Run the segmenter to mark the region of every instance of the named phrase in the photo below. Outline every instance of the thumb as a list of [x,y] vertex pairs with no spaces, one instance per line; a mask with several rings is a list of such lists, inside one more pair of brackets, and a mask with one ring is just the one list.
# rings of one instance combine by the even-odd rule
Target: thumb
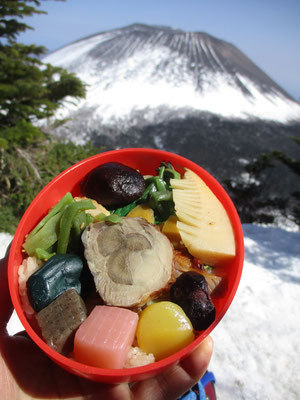
[[2,259],[0,259],[0,305],[1,303],[0,312],[0,323],[1,331],[6,328],[6,326],[9,320],[13,310],[13,308],[10,296],[8,284],[7,268],[8,266],[8,254]]
[[166,400],[175,400],[191,388],[195,384],[199,381],[206,371],[208,367],[211,358],[213,347],[213,340],[208,335],[193,352],[178,364],[165,371],[161,374],[151,379],[139,383],[133,386],[132,390],[136,399],[147,400],[145,399]]

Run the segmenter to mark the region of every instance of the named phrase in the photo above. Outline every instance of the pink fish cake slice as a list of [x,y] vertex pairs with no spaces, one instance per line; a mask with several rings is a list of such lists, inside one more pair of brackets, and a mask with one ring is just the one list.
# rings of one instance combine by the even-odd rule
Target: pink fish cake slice
[[74,345],[74,355],[76,360],[85,364],[103,368],[116,369],[123,368],[129,350],[134,340],[138,321],[138,314],[130,310],[117,307],[105,306],[96,306],[88,317],[81,325],[75,334]]

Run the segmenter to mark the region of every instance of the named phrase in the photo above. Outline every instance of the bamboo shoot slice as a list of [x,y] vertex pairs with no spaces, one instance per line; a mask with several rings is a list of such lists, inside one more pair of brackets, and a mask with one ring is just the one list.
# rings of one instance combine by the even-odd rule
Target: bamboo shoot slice
[[221,203],[211,190],[199,176],[192,171],[186,168],[183,179],[172,179],[171,183],[176,214],[178,218],[177,227],[179,231],[183,242],[191,255],[200,259],[203,263],[211,265],[216,265],[235,256],[235,240],[232,225],[225,209]]

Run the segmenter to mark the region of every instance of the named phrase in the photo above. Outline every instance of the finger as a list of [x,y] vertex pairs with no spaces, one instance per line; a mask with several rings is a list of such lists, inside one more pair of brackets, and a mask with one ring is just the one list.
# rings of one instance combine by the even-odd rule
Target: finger
[[110,400],[133,400],[128,384],[102,384],[81,379],[79,379],[79,383],[81,388],[81,392],[84,398],[88,398],[90,400],[97,400],[101,399]]
[[144,400],[150,399],[161,400],[175,400],[191,388],[195,384],[199,381],[206,371],[208,367],[211,358],[213,347],[213,342],[211,338],[207,337],[189,356],[176,365],[159,375],[149,380],[138,383],[132,387],[132,391],[136,397],[134,398]]
[[180,364],[180,365],[190,378],[194,379],[195,383],[198,382],[205,373],[207,369],[212,355],[213,349],[213,340],[209,335],[196,349],[189,358],[184,359]]
[[6,255],[6,257],[2,259],[0,259],[0,305],[1,303],[0,312],[0,326],[1,332],[2,334],[5,329],[6,331],[6,326],[9,320],[13,310],[13,308],[10,296],[8,284],[7,268],[8,264],[8,255]]

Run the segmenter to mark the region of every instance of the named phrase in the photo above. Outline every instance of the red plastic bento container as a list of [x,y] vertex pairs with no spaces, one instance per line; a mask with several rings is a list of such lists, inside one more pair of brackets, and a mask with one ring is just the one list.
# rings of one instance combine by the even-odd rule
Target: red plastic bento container
[[[8,270],[9,287],[13,305],[20,320],[32,340],[56,363],[70,372],[89,379],[101,382],[112,383],[132,382],[152,377],[174,364],[189,354],[206,336],[210,334],[222,318],[232,302],[240,281],[243,266],[244,254],[244,245],[242,228],[238,214],[231,200],[221,185],[205,170],[191,161],[179,155],[163,151],[145,148],[130,148],[105,152],[81,161],[60,174],[47,185],[35,198],[25,213],[16,231],[10,250]],[[216,318],[209,328],[199,334],[192,343],[174,354],[160,361],[145,366],[127,369],[103,369],[82,364],[58,353],[48,346],[35,331],[24,314],[20,300],[18,288],[18,269],[23,260],[22,246],[25,237],[47,213],[68,191],[75,196],[80,194],[80,183],[88,172],[100,165],[110,161],[119,162],[137,169],[144,175],[153,174],[162,161],[170,161],[176,170],[183,173],[183,168],[187,167],[200,176],[215,194],[224,206],[232,223],[236,244],[236,257],[226,264],[226,271],[227,283],[225,289],[213,300],[216,310]]]

